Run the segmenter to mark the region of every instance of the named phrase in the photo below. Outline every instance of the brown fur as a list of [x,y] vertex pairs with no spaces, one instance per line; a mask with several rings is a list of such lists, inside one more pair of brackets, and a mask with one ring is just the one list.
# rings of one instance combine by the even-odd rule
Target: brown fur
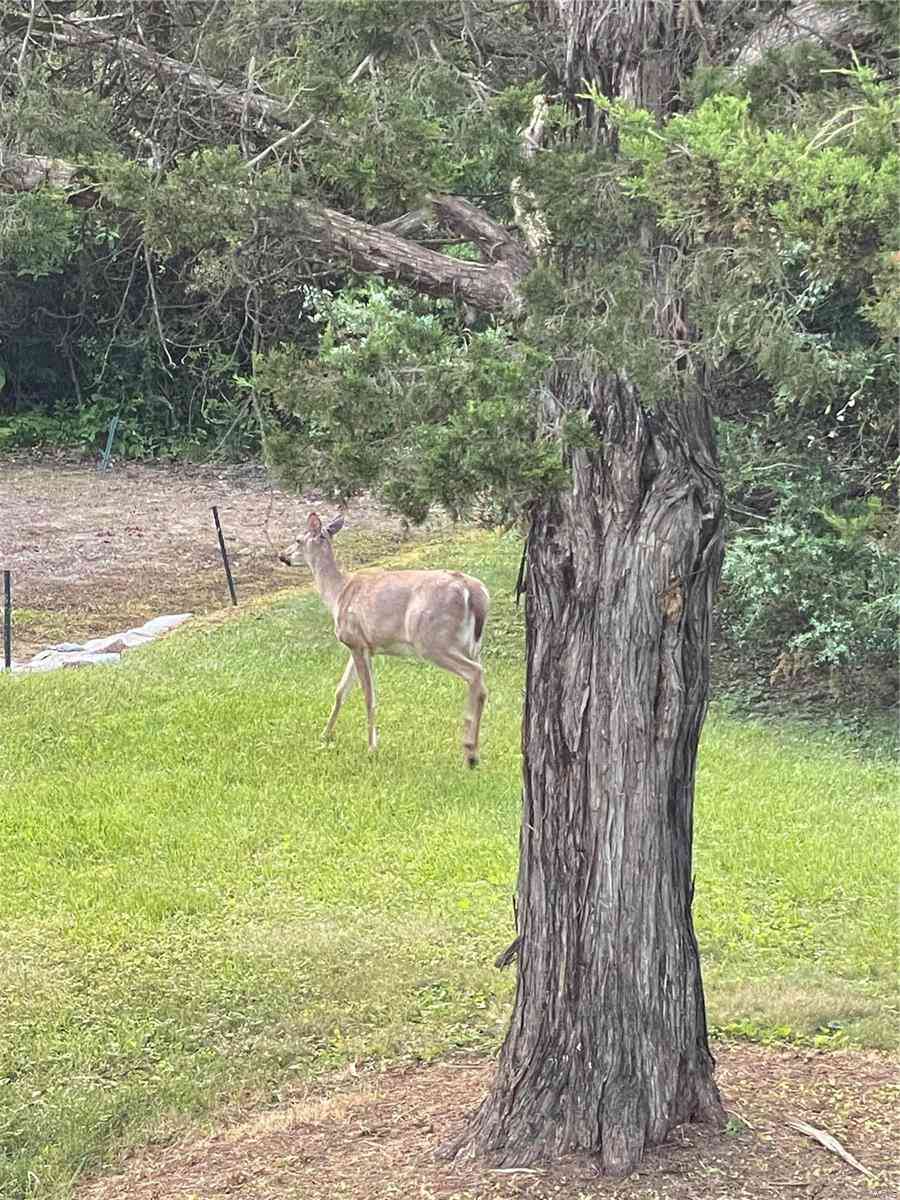
[[489,594],[481,581],[457,571],[375,571],[345,575],[335,561],[330,538],[343,524],[339,518],[325,528],[316,514],[309,515],[307,530],[280,558],[290,565],[300,549],[314,574],[319,593],[334,617],[336,638],[349,649],[351,657],[336,691],[335,703],[323,735],[330,738],[337,716],[356,679],[360,681],[366,701],[370,750],[376,749],[375,692],[371,663],[373,654],[409,655],[428,661],[464,679],[469,688],[466,706],[464,746],[466,760],[472,767],[477,763],[480,722],[486,696],[479,653],[489,609]]

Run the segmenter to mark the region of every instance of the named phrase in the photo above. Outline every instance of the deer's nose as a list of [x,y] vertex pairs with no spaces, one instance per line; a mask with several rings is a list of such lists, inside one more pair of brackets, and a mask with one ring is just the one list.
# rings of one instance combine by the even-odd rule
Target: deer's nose
[[288,566],[292,566],[291,559],[285,554],[283,553],[278,555],[279,560],[284,564]]

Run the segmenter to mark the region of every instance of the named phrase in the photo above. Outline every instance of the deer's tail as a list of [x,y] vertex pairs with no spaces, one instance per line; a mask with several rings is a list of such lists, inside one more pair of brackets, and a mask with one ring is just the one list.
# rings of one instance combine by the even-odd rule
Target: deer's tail
[[472,615],[474,627],[474,635],[473,639],[475,656],[479,653],[489,609],[489,595],[486,588],[478,581],[471,581],[468,588],[468,596],[470,611]]

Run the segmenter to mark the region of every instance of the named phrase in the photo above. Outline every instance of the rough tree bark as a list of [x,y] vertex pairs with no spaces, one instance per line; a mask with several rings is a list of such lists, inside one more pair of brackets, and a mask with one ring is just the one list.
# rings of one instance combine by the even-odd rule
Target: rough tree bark
[[709,621],[721,560],[721,492],[709,415],[702,393],[684,394],[649,415],[627,380],[564,367],[556,370],[550,389],[560,408],[585,407],[605,441],[602,452],[574,454],[572,488],[535,511],[528,551],[526,708],[523,729],[524,795],[518,899],[518,985],[514,1013],[490,1095],[453,1151],[486,1153],[502,1164],[527,1163],[577,1150],[599,1152],[605,1172],[625,1175],[680,1122],[723,1117],[712,1075],[697,947],[692,926],[691,835],[696,750],[707,701]]
[[45,186],[67,191],[72,195],[79,176],[79,168],[74,164],[53,157],[20,154],[0,142],[0,192],[22,192],[33,191]]
[[739,50],[734,61],[735,68],[743,68],[757,62],[766,51],[782,48],[804,38],[809,38],[833,49],[845,50],[850,46],[858,47],[866,42],[871,31],[869,16],[860,4],[828,5],[816,0],[801,0],[772,13],[770,17]]

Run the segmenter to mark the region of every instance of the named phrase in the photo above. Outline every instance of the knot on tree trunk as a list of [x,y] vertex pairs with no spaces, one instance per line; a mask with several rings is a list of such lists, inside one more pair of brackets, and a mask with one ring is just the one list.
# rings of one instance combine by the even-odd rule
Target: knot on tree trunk
[[662,608],[664,619],[667,624],[672,624],[678,621],[684,608],[684,593],[679,577],[672,577],[666,589],[662,594]]

